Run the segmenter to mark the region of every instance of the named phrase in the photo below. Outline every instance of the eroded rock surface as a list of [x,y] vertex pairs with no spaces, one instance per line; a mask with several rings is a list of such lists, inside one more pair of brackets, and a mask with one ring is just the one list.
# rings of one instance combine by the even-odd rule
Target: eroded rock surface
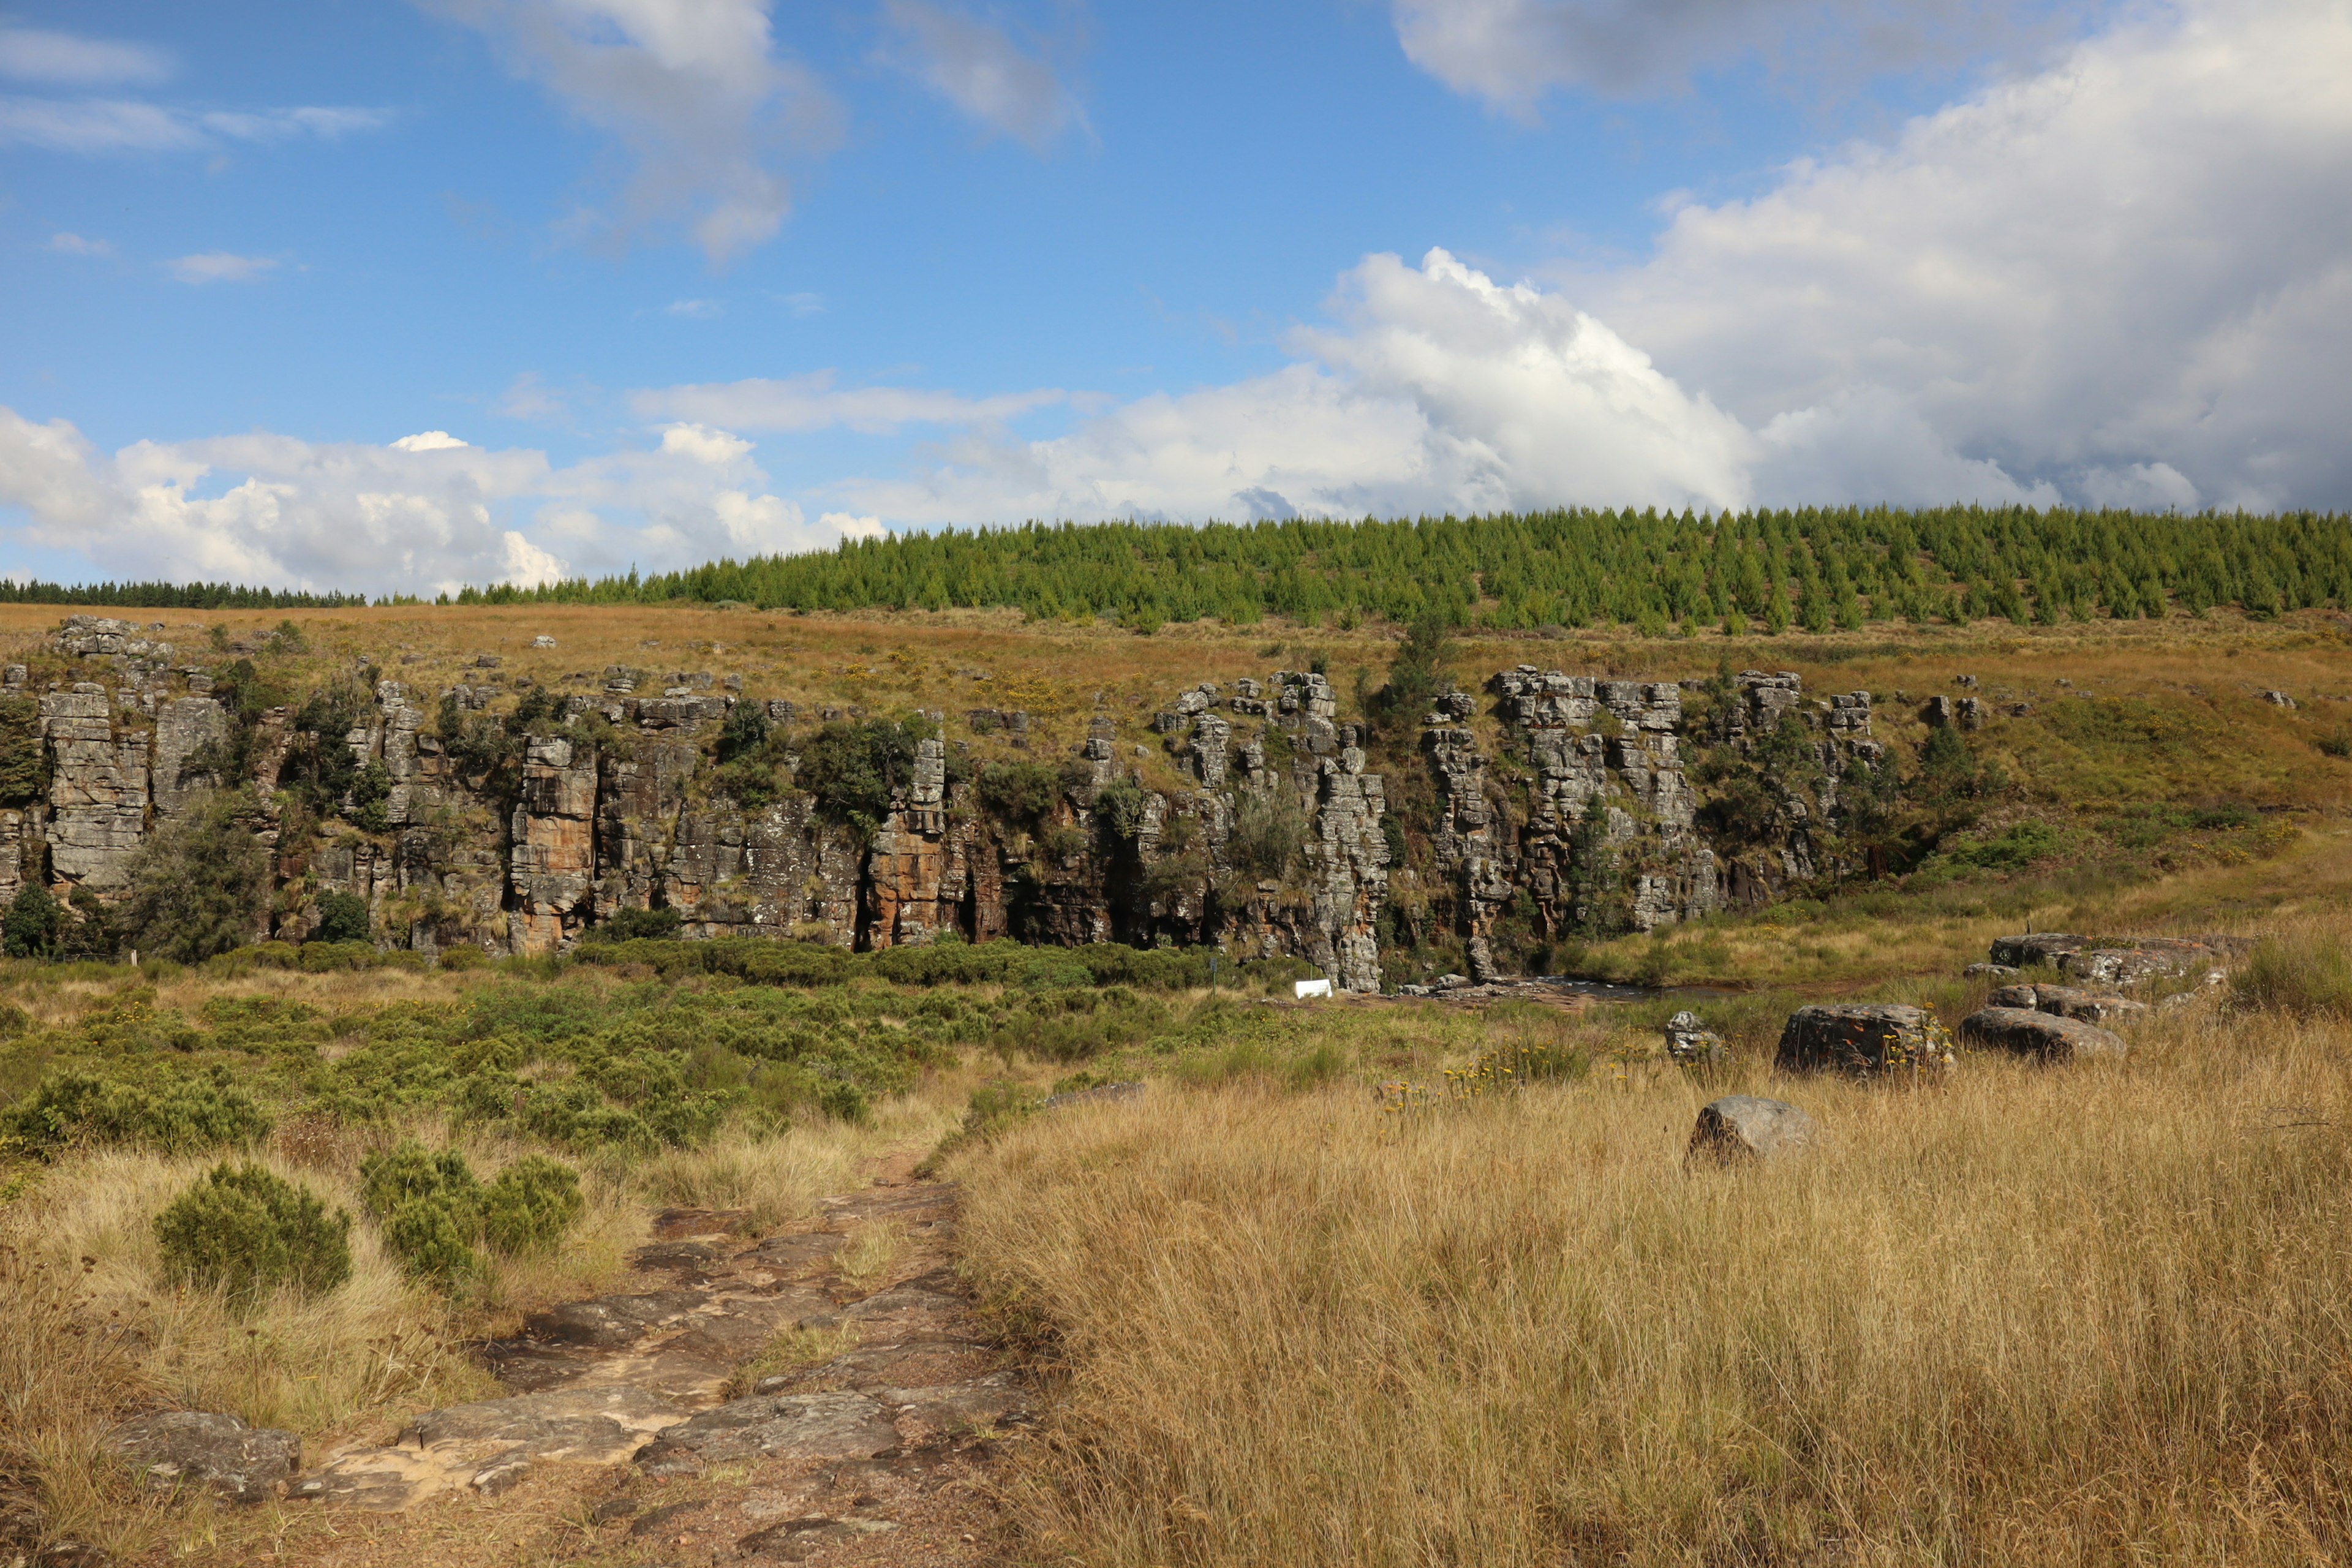
[[282,1493],[299,1467],[300,1439],[289,1431],[253,1427],[236,1415],[185,1411],[160,1413],[136,1418],[116,1428],[106,1440],[107,1450],[136,1466],[151,1487],[163,1491],[194,1487],[240,1503],[257,1503]]
[[[946,1185],[919,1182],[824,1199],[812,1226],[747,1243],[730,1233],[740,1213],[667,1210],[631,1261],[664,1287],[608,1295],[531,1314],[522,1338],[485,1347],[486,1359],[517,1394],[424,1413],[387,1445],[345,1447],[290,1486],[291,1496],[363,1510],[406,1510],[458,1493],[496,1497],[549,1466],[595,1466],[612,1472],[613,1492],[592,1509],[590,1523],[614,1546],[661,1552],[683,1542],[716,1547],[727,1560],[820,1561],[887,1535],[906,1563],[987,1563],[993,1514],[982,1487],[986,1472],[1030,1418],[1034,1397],[974,1315],[948,1262],[956,1194]],[[866,1227],[885,1226],[904,1248],[881,1276],[853,1283],[836,1267],[848,1242]],[[833,1335],[834,1352],[755,1378],[745,1369],[779,1344],[810,1344],[795,1328]]]

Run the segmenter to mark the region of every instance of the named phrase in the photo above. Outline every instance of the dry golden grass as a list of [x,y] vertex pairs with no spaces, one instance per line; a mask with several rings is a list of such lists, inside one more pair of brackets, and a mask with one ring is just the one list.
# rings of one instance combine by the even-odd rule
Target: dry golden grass
[[[125,1415],[145,1408],[215,1409],[301,1434],[309,1455],[349,1436],[384,1440],[413,1413],[464,1399],[497,1396],[499,1384],[465,1354],[467,1341],[514,1331],[525,1310],[625,1287],[628,1250],[645,1237],[651,1205],[747,1208],[746,1227],[762,1231],[811,1212],[819,1195],[861,1185],[860,1164],[891,1152],[928,1147],[954,1124],[963,1093],[961,1079],[884,1102],[867,1127],[824,1121],[775,1137],[732,1130],[698,1150],[671,1152],[645,1163],[585,1162],[586,1212],[561,1248],[546,1255],[497,1258],[454,1299],[405,1279],[364,1219],[352,1227],[353,1277],[342,1289],[307,1300],[289,1291],[242,1312],[215,1294],[163,1285],[152,1216],[215,1161],[121,1151],[69,1152],[0,1216],[0,1291],[10,1304],[11,1331],[0,1334],[0,1483],[15,1471],[20,1491],[35,1487],[46,1536],[95,1543],[118,1559],[154,1551],[231,1560],[281,1522],[274,1507],[261,1513],[217,1509],[200,1500],[164,1509],[142,1500],[100,1451],[104,1434]],[[412,1134],[440,1142],[438,1126],[424,1121],[352,1133],[299,1121],[278,1130],[260,1163],[359,1215],[358,1161],[365,1151]],[[521,1150],[491,1136],[458,1141],[486,1181]],[[869,1243],[867,1263],[887,1262]]]
[[[1269,1563],[2329,1563],[2352,1555],[2352,1028],[2202,1005],[2151,1024],[2129,1060],[2053,1071],[1972,1057],[1946,1089],[1901,1093],[1827,1079],[1694,1082],[1656,1067],[1393,1117],[1355,1086],[1290,1097],[1251,1084],[1045,1117],[955,1163],[969,1189],[963,1244],[992,1297],[1058,1357],[1067,1381],[1048,1443],[1015,1494],[1035,1554],[1084,1564]],[[1780,1168],[1685,1172],[1680,1161],[1697,1105],[1736,1089],[1791,1098],[1821,1119],[1823,1144]]]

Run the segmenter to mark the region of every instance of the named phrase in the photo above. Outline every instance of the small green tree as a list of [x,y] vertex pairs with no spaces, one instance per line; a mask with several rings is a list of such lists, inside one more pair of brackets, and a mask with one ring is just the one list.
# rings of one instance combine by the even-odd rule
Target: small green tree
[[193,1185],[157,1215],[154,1224],[166,1277],[174,1282],[220,1289],[247,1304],[265,1292],[289,1282],[308,1295],[339,1288],[350,1277],[349,1214],[340,1210],[331,1218],[318,1196],[250,1163],[234,1167],[224,1163]]
[[243,796],[226,792],[210,792],[142,843],[129,868],[130,892],[119,918],[123,933],[132,947],[184,963],[198,962],[245,944],[261,923],[269,890],[270,874],[267,854],[239,816]]
[[354,894],[338,890],[324,893],[318,901],[318,922],[305,941],[317,942],[368,942],[372,937],[370,913],[366,901]]
[[813,795],[825,814],[868,837],[877,830],[896,791],[910,784],[919,744],[929,732],[921,721],[869,720],[853,723],[839,720],[826,724],[806,743],[795,781]]
[[37,882],[26,882],[9,905],[0,932],[0,947],[11,958],[47,958],[55,955],[65,913],[56,899]]
[[1451,629],[1444,618],[1431,614],[1414,621],[1391,664],[1384,685],[1365,700],[1366,720],[1377,739],[1395,741],[1416,735],[1422,719],[1438,693],[1449,684],[1446,670],[1452,646]]
[[21,806],[37,800],[46,793],[48,781],[48,769],[37,702],[24,697],[0,697],[0,805]]

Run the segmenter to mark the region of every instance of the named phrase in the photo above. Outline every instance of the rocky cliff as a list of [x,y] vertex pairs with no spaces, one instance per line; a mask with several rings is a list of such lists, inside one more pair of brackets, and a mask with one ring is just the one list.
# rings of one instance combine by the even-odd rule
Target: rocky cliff
[[[1242,957],[1292,955],[1313,961],[1349,991],[1381,986],[1383,946],[1457,942],[1481,977],[1511,966],[1534,941],[1611,929],[1647,929],[1771,896],[1818,873],[1841,778],[1880,763],[1867,692],[1808,702],[1794,675],[1746,672],[1689,720],[1682,684],[1573,677],[1525,665],[1496,675],[1482,694],[1444,691],[1412,742],[1389,736],[1384,775],[1322,674],[1293,671],[1178,692],[1150,722],[1156,747],[1098,711],[1073,754],[1055,762],[1034,752],[1026,715],[988,710],[915,725],[911,759],[879,818],[853,823],[788,784],[756,805],[718,760],[720,735],[744,703],[782,740],[781,778],[801,767],[795,747],[852,714],[811,714],[682,676],[660,696],[638,696],[631,672],[609,669],[600,690],[523,693],[491,674],[430,693],[379,679],[346,709],[234,709],[215,688],[222,676],[123,622],[77,615],[54,639],[61,676],[37,693],[24,666],[10,667],[8,692],[37,699],[46,794],[0,818],[0,877],[113,894],[142,839],[217,784],[255,786],[253,828],[271,852],[279,892],[265,934],[299,939],[327,890],[365,900],[382,942],[434,951],[462,942],[499,953],[556,952],[628,910],[675,910],[688,936],[782,935],[864,947],[1003,937],[1043,942],[1215,943]],[[1776,784],[1775,827],[1731,838],[1705,817],[1691,749],[1733,758],[1798,733],[1814,784]],[[1016,815],[992,808],[982,776],[992,758],[1013,757],[1051,781],[1050,798]],[[290,806],[296,768],[349,782],[339,799]],[[1400,768],[1415,803],[1405,807],[1390,786]]]

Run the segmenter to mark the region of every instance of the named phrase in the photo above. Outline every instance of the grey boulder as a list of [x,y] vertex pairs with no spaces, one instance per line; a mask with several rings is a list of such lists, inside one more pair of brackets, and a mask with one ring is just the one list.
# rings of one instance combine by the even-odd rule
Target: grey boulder
[[1787,1021],[1776,1055],[1776,1065],[1783,1071],[1837,1070],[1861,1074],[1949,1067],[1949,1051],[1931,1013],[1914,1005],[1813,1005],[1799,1008]]
[[107,1440],[108,1450],[142,1468],[150,1485],[164,1490],[184,1486],[205,1489],[238,1503],[257,1503],[281,1492],[299,1468],[300,1439],[289,1431],[253,1427],[235,1415],[194,1412],[167,1412],[136,1418],[115,1428]]
[[1675,1014],[1664,1026],[1664,1042],[1667,1056],[1676,1063],[1686,1066],[1697,1066],[1721,1061],[1727,1054],[1720,1035],[1705,1028],[1697,1016],[1686,1009]]
[[2011,1007],[1988,1007],[1969,1016],[1960,1026],[1960,1037],[1969,1043],[2048,1061],[2063,1061],[2087,1057],[2125,1055],[2128,1047],[2119,1037],[2101,1026],[2079,1019],[2035,1010]]
[[1745,1160],[1767,1160],[1801,1149],[1812,1141],[1819,1128],[1811,1115],[1787,1102],[1753,1096],[1729,1096],[1709,1103],[1699,1113],[1685,1157],[1686,1163],[1706,1161],[1722,1164]]

